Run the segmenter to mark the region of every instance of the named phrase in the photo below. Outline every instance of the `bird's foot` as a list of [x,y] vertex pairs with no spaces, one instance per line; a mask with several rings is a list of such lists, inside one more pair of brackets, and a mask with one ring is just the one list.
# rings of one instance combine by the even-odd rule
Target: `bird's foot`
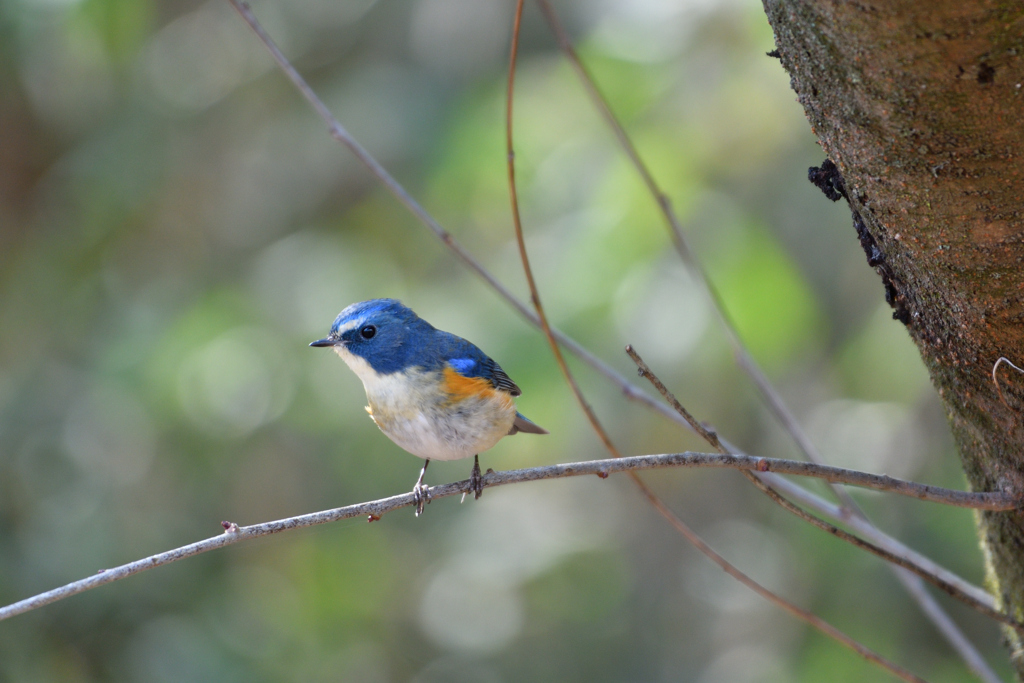
[[415,509],[415,515],[418,517],[423,513],[424,505],[429,503],[430,501],[429,487],[418,480],[412,491],[414,497]]
[[484,481],[481,472],[477,455],[474,459],[474,464],[469,481],[469,488],[474,494],[474,499],[479,499],[482,494]]
[[429,487],[423,483],[424,476],[430,461],[428,458],[424,464],[416,483],[412,491],[415,505],[415,514],[418,518],[423,512],[424,505],[430,503]]

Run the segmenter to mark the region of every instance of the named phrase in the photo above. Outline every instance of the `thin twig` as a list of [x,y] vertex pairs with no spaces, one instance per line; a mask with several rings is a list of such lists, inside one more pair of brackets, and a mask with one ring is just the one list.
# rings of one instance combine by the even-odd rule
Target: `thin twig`
[[[800,449],[811,462],[820,463],[824,462],[815,446],[744,344],[727,313],[717,290],[690,248],[667,195],[661,190],[627,134],[576,52],[571,40],[561,23],[549,0],[536,0],[558,42],[595,106],[611,129],[655,200],[667,223],[673,243],[682,259],[698,277],[712,305],[733,350],[737,363],[752,380],[773,414]],[[988,683],[997,683],[999,679],[964,635],[933,600],[925,598],[926,594],[918,579],[894,569],[903,584],[971,669]],[[833,491],[854,516],[868,521],[867,515],[844,489],[833,486]]]
[[514,17],[513,32],[510,51],[509,73],[507,83],[506,118],[506,154],[511,210],[514,230],[521,261],[531,297],[531,301],[539,319],[542,330],[551,348],[556,361],[565,379],[595,432],[605,446],[614,457],[621,457],[621,453],[616,447],[582,393],[564,358],[559,344],[554,335],[541,301],[527,253],[521,221],[515,176],[515,156],[513,144],[513,96],[521,20],[524,0],[518,0]]
[[[519,37],[524,0],[517,0],[511,44],[507,96],[506,125],[507,160],[510,197],[514,228],[524,271],[531,294],[531,298],[557,362],[578,403],[601,440],[612,455],[621,461],[621,455],[583,395],[561,352],[546,317],[530,264],[521,222],[515,178],[515,157],[513,143],[513,121],[514,81],[518,51]],[[631,471],[630,476],[645,497],[655,508],[691,544],[728,574],[761,596],[877,665],[903,680],[918,681],[923,680],[905,669],[889,661],[812,613],[796,606],[759,584],[721,556],[675,514],[647,485],[635,472]]]
[[639,375],[647,379],[659,392],[678,414],[682,417],[695,433],[703,438],[714,448],[721,453],[726,454],[732,452],[720,440],[716,432],[700,422],[685,408],[639,355],[630,343],[624,348],[627,354],[637,366]]
[[904,587],[917,602],[922,611],[931,621],[961,657],[969,670],[975,673],[983,683],[1003,683],[976,648],[928,590],[922,579],[906,570],[895,568],[895,574]]
[[997,389],[1000,400],[1008,409],[1010,408],[1006,401],[997,376],[997,370],[1000,364],[1004,362],[1014,369],[1021,373],[1024,373],[1024,369],[1019,367],[1005,357],[1000,357],[994,364],[992,370],[992,379]]

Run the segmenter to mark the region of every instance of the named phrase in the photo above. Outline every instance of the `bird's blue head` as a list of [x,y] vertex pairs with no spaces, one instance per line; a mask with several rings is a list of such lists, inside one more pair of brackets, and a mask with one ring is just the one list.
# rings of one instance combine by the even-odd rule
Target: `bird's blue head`
[[420,363],[420,358],[436,330],[428,323],[417,316],[413,311],[394,299],[375,299],[349,305],[336,318],[327,337],[310,343],[314,347],[333,347],[352,369],[361,374],[363,360],[377,374],[391,374]]

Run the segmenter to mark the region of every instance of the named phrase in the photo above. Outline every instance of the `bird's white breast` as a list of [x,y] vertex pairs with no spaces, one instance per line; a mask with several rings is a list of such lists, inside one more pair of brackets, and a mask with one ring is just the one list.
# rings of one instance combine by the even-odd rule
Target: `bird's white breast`
[[370,415],[381,430],[400,447],[422,459],[453,460],[471,457],[489,449],[508,433],[515,419],[516,410],[511,395],[498,391],[486,395],[465,397],[455,402],[445,390],[442,373],[416,368],[386,375],[378,374],[365,359],[353,354],[340,345],[334,350],[363,382],[369,404]]

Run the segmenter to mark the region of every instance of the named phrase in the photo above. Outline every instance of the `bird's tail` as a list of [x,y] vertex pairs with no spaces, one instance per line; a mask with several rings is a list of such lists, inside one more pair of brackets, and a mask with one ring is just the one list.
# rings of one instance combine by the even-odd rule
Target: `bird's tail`
[[512,435],[521,432],[535,434],[548,434],[549,432],[531,421],[517,411],[513,426],[507,434]]

